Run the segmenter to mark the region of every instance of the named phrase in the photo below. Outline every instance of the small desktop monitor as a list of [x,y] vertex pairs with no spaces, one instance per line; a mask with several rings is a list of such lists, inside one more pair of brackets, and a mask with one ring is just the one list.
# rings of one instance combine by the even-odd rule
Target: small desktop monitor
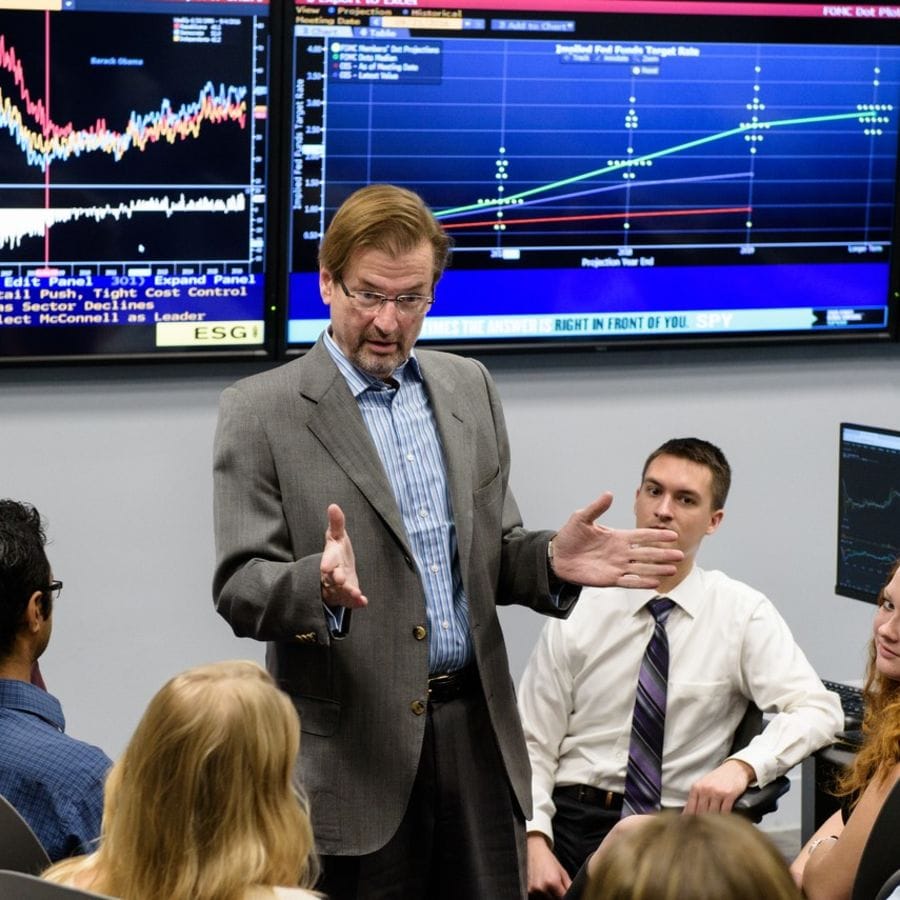
[[602,348],[758,340],[886,339],[894,330],[900,79],[900,6],[834,6],[817,3],[662,0],[295,0],[289,54],[291,77],[285,338],[288,354],[310,347],[328,320],[318,292],[316,253],[323,230],[338,206],[353,190],[373,182],[395,182],[421,193],[455,242],[452,264],[440,282],[419,342],[461,348]]
[[900,431],[877,427],[844,423],[840,426],[839,459],[837,572],[835,592],[839,595],[875,603],[892,564],[900,555]]
[[266,238],[270,55],[269,0],[259,0],[0,0],[0,363],[271,355],[273,340],[267,329]]

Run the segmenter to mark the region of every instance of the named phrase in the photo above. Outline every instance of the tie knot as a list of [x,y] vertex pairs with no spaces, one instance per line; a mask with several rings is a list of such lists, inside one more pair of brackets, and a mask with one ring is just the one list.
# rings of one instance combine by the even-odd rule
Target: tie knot
[[667,597],[656,597],[647,604],[650,611],[657,623],[664,626],[671,611],[675,604],[674,601]]

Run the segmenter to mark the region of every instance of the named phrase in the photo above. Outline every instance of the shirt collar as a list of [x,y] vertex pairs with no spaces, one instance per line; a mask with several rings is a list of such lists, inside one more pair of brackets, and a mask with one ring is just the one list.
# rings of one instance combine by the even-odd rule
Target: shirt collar
[[634,599],[633,615],[638,615],[651,599],[658,596],[665,596],[674,601],[676,605],[687,613],[692,619],[697,617],[703,605],[702,576],[702,571],[698,566],[694,565],[686,577],[675,587],[664,593],[658,591],[640,590],[633,591]]
[[677,586],[666,593],[672,600],[692,618],[696,618],[700,611],[703,603],[702,578],[702,570],[694,564],[686,577]]
[[[359,369],[348,359],[332,337],[329,327],[323,334],[323,341],[326,348],[339,370],[344,377],[354,397],[357,398],[367,390],[385,390],[390,388],[385,382],[366,373]],[[405,379],[422,380],[420,365],[413,349],[408,359],[394,370],[392,377],[401,385]]]
[[60,731],[65,731],[65,721],[61,705],[57,699],[44,690],[26,682],[13,679],[0,679],[0,707],[14,710],[38,716]]

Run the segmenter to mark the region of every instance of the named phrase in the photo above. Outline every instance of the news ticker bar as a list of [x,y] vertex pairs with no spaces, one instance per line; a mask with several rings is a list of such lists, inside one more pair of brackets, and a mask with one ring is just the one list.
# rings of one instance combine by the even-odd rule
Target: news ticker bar
[[[595,337],[701,333],[724,334],[730,333],[830,331],[879,328],[885,325],[885,310],[881,307],[829,309],[797,308],[769,310],[730,310],[674,311],[662,313],[600,313],[452,317],[430,315],[425,318],[420,340],[467,340],[546,337],[557,338],[586,336]],[[328,319],[301,319],[288,322],[288,343],[313,343],[328,324]]]

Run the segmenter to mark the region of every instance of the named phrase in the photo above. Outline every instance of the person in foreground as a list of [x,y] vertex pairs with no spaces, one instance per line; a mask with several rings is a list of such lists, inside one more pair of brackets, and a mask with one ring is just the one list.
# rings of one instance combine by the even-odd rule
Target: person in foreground
[[122,757],[114,765],[107,782],[100,846],[95,853],[60,862],[43,873],[46,880],[128,900],[262,900],[266,898],[311,898],[319,895],[298,887],[315,881],[316,865],[310,820],[292,782],[300,738],[300,724],[294,706],[259,665],[248,661],[230,661],[193,668],[169,680],[151,700]]
[[413,349],[448,258],[450,239],[419,196],[398,186],[372,185],[353,193],[334,214],[319,248],[319,291],[330,312],[330,326],[304,357],[242,381],[223,392],[214,452],[217,564],[213,586],[215,605],[237,635],[268,641],[267,666],[301,711],[304,735],[301,765],[324,871],[320,888],[333,898],[479,898],[518,900],[524,895],[524,820],[531,810],[529,768],[496,606],[517,603],[554,616],[567,616],[583,584],[653,587],[682,558],[669,531],[609,529],[594,523],[613,499],[607,493],[572,515],[559,531],[526,531],[509,486],[510,454],[499,394],[483,364],[451,354]]
[[770,840],[745,819],[737,816],[685,816],[670,811],[647,818],[644,824],[604,846],[595,866],[592,858],[590,883],[583,896],[584,900],[800,900],[801,896],[792,879],[785,861]]
[[[900,559],[893,564],[887,582],[880,593],[874,623],[864,693],[863,744],[849,768],[838,782],[838,792],[844,799],[843,808],[831,816],[809,840],[790,867],[805,896],[811,900],[844,900],[851,897],[866,843],[886,799],[900,778]],[[900,865],[893,840],[891,846],[885,848],[885,863],[881,878],[873,879],[878,883],[886,879]]]
[[30,505],[7,499],[0,501],[0,792],[29,824],[52,861],[89,851],[100,832],[104,780],[112,762],[101,749],[66,735],[63,711],[58,700],[32,681],[37,669],[37,661],[49,645],[53,624],[53,607],[63,582],[54,580],[45,550],[46,537],[39,512]]
[[[532,898],[562,898],[578,868],[612,829],[625,826],[635,814],[680,807],[688,813],[727,813],[749,785],[765,785],[832,740],[843,721],[839,700],[824,687],[773,604],[758,591],[722,573],[694,565],[702,542],[720,527],[731,480],[730,466],[721,450],[707,441],[691,437],[668,440],[650,454],[644,465],[634,504],[636,526],[674,530],[684,557],[674,575],[664,577],[656,591],[587,590],[568,620],[547,622],[522,678],[519,703],[531,763],[535,813],[528,825],[528,888]],[[745,747],[730,753],[733,737],[750,701],[773,715],[766,728]]]

